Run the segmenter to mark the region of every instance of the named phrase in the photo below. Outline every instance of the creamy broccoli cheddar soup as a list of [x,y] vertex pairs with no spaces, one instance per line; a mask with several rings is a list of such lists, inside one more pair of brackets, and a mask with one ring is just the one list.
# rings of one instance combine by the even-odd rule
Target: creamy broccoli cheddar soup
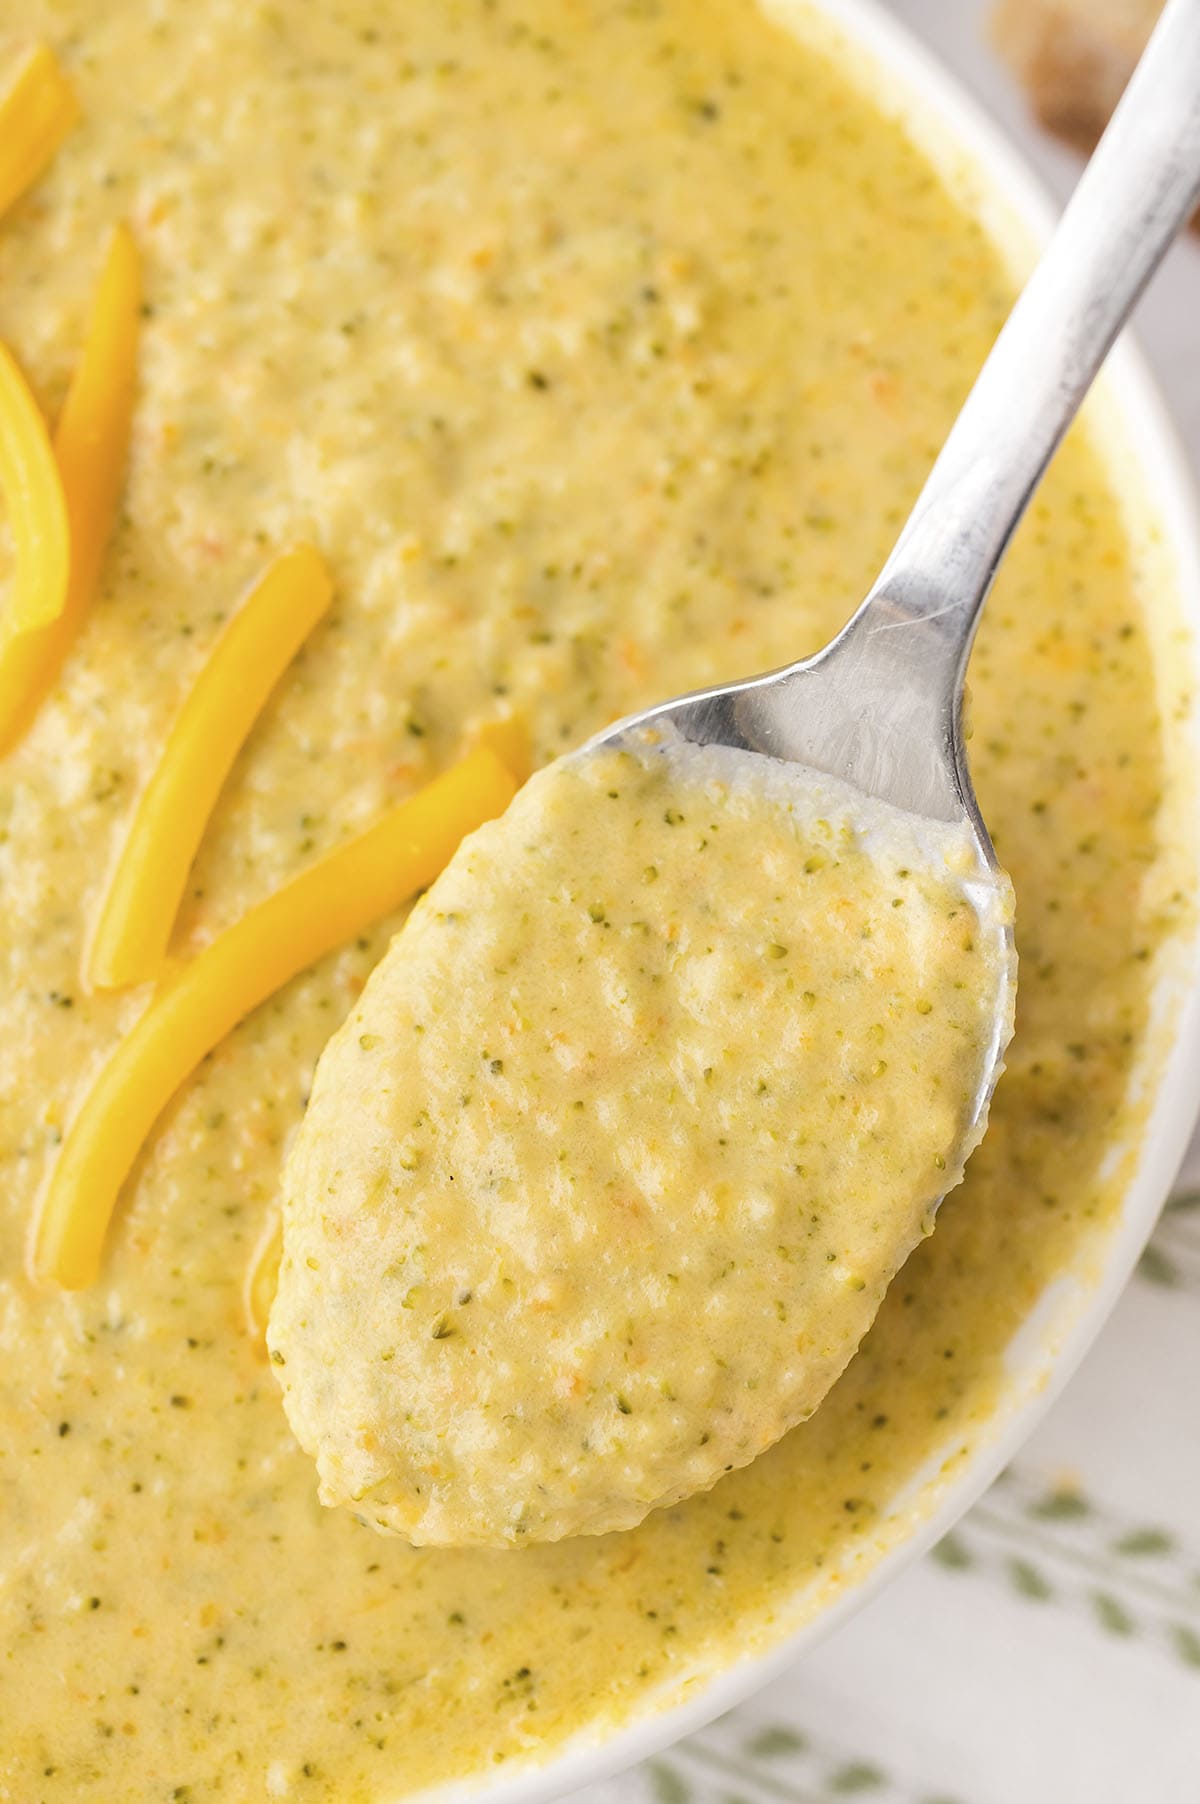
[[814,1410],[853,1355],[899,1265],[931,1225],[935,1202],[961,1178],[1009,998],[1008,888],[982,871],[968,828],[921,822],[841,784],[746,753],[691,747],[655,731],[548,766],[501,818],[471,836],[413,914],[325,1055],[284,1182],[284,1256],[269,1338],[296,1438],[317,1457],[323,1502],[353,1506],[367,1523],[423,1544],[501,1543],[617,1530],[743,1466]]
[[1009,1341],[1055,1274],[1093,1271],[1137,1141],[1136,1085],[1154,1077],[1150,987],[1183,927],[1171,831],[1183,732],[1169,589],[1145,561],[1086,427],[1057,458],[990,602],[972,664],[973,773],[1015,894],[1022,970],[1018,1026],[985,1141],[885,1298],[869,1335],[815,1414],[750,1464],[626,1532],[501,1549],[414,1548],[323,1506],[242,1295],[322,1053],[402,922],[394,915],[313,966],[221,1041],[158,1122],[122,1194],[95,1285],[69,1295],[26,1275],[28,1226],[66,1129],[147,991],[86,992],[80,963],[135,801],[229,610],[272,555],[305,539],[325,553],[336,593],[234,766],[189,877],[171,952],[185,960],[330,848],[449,766],[479,726],[509,713],[527,722],[541,764],[638,705],[815,650],[866,590],[1011,299],[1003,261],[926,161],[797,10],[797,36],[744,0],[327,0],[292,8],[254,0],[0,0],[0,81],[36,37],[58,53],[81,113],[44,176],[0,222],[0,328],[53,421],[75,363],[106,232],[127,220],[145,269],[133,442],[123,511],[80,637],[27,733],[0,764],[0,1797],[14,1804],[161,1800],[384,1804],[455,1775],[500,1773],[675,1699],[731,1658],[762,1648],[856,1577],[935,1499],[992,1414]]

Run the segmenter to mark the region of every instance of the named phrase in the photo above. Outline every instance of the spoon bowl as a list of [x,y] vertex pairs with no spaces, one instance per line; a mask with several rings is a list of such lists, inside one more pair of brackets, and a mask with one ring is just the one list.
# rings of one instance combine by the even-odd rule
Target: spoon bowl
[[963,1124],[963,1143],[970,1149],[981,1137],[1013,1028],[1016,1000],[1017,960],[1008,881],[999,864],[972,787],[965,757],[961,683],[948,699],[938,735],[931,732],[927,676],[911,631],[887,637],[872,605],[864,607],[837,638],[811,658],[767,674],[675,698],[617,722],[569,757],[586,758],[605,746],[637,746],[650,734],[667,731],[673,744],[719,748],[772,761],[775,777],[792,775],[799,794],[808,793],[815,779],[832,778],[901,816],[944,829],[959,828],[972,864],[962,878],[962,890],[990,944],[983,966],[994,980],[988,1008],[994,1028],[979,1073],[972,1111]]

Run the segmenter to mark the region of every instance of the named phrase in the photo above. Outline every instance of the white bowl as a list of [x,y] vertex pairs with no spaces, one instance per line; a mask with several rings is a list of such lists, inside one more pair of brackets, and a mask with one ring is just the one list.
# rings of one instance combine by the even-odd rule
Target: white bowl
[[[829,1634],[942,1536],[998,1475],[1063,1388],[1107,1318],[1153,1229],[1187,1146],[1200,1102],[1200,935],[1194,934],[1160,982],[1144,1078],[1149,1104],[1134,1173],[1101,1262],[1090,1276],[1051,1284],[1008,1351],[1010,1376],[987,1432],[931,1510],[916,1513],[915,1526],[835,1598],[765,1653],[733,1660],[724,1670],[698,1682],[685,1703],[667,1706],[648,1693],[635,1718],[614,1732],[584,1731],[538,1763],[498,1781],[482,1776],[424,1793],[427,1803],[544,1804],[631,1766],[725,1713]],[[895,115],[993,239],[1018,280],[1029,270],[1053,223],[1054,208],[1020,156],[947,71],[872,0],[761,0],[765,10],[806,40],[832,47],[849,73],[888,115]],[[1118,345],[1088,406],[1144,560],[1159,568],[1178,608],[1154,649],[1160,670],[1190,661],[1193,695],[1200,694],[1200,522],[1189,469],[1139,354],[1127,340]],[[892,1504],[895,1515],[910,1510],[930,1472],[922,1472]],[[1192,893],[1200,896],[1200,817],[1193,797],[1195,864]],[[1180,613],[1192,631],[1185,648],[1168,630]],[[1194,703],[1189,732],[1200,748],[1200,708]]]

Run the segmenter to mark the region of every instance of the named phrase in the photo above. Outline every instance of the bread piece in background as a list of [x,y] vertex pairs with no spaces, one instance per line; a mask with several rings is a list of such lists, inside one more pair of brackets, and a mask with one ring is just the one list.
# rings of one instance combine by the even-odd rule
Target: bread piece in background
[[1025,86],[1037,117],[1044,126],[1081,148],[1090,150],[1099,138],[1160,13],[1162,0],[999,0],[992,14],[992,32],[996,46]]
[[[1025,87],[1037,119],[1043,126],[1084,151],[1090,151],[1101,135],[1161,12],[1164,0],[996,0],[990,23],[995,45]],[[1192,219],[1193,228],[1200,231],[1200,211]]]

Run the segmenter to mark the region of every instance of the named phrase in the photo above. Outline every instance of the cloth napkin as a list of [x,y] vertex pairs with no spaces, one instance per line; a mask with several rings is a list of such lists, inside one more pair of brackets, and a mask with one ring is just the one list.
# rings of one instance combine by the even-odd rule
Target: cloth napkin
[[[1000,1481],[943,1541],[829,1639],[745,1705],[628,1775],[578,1794],[578,1804],[1001,1804],[1200,1804],[1200,1135],[1158,1229],[1114,1315],[1064,1395]],[[1026,152],[1061,198],[1078,174],[1079,161],[1030,127],[1015,89],[986,47],[985,0],[894,0],[893,8],[948,61]],[[1200,246],[1178,245],[1143,305],[1137,330],[1199,470],[1200,466]]]

